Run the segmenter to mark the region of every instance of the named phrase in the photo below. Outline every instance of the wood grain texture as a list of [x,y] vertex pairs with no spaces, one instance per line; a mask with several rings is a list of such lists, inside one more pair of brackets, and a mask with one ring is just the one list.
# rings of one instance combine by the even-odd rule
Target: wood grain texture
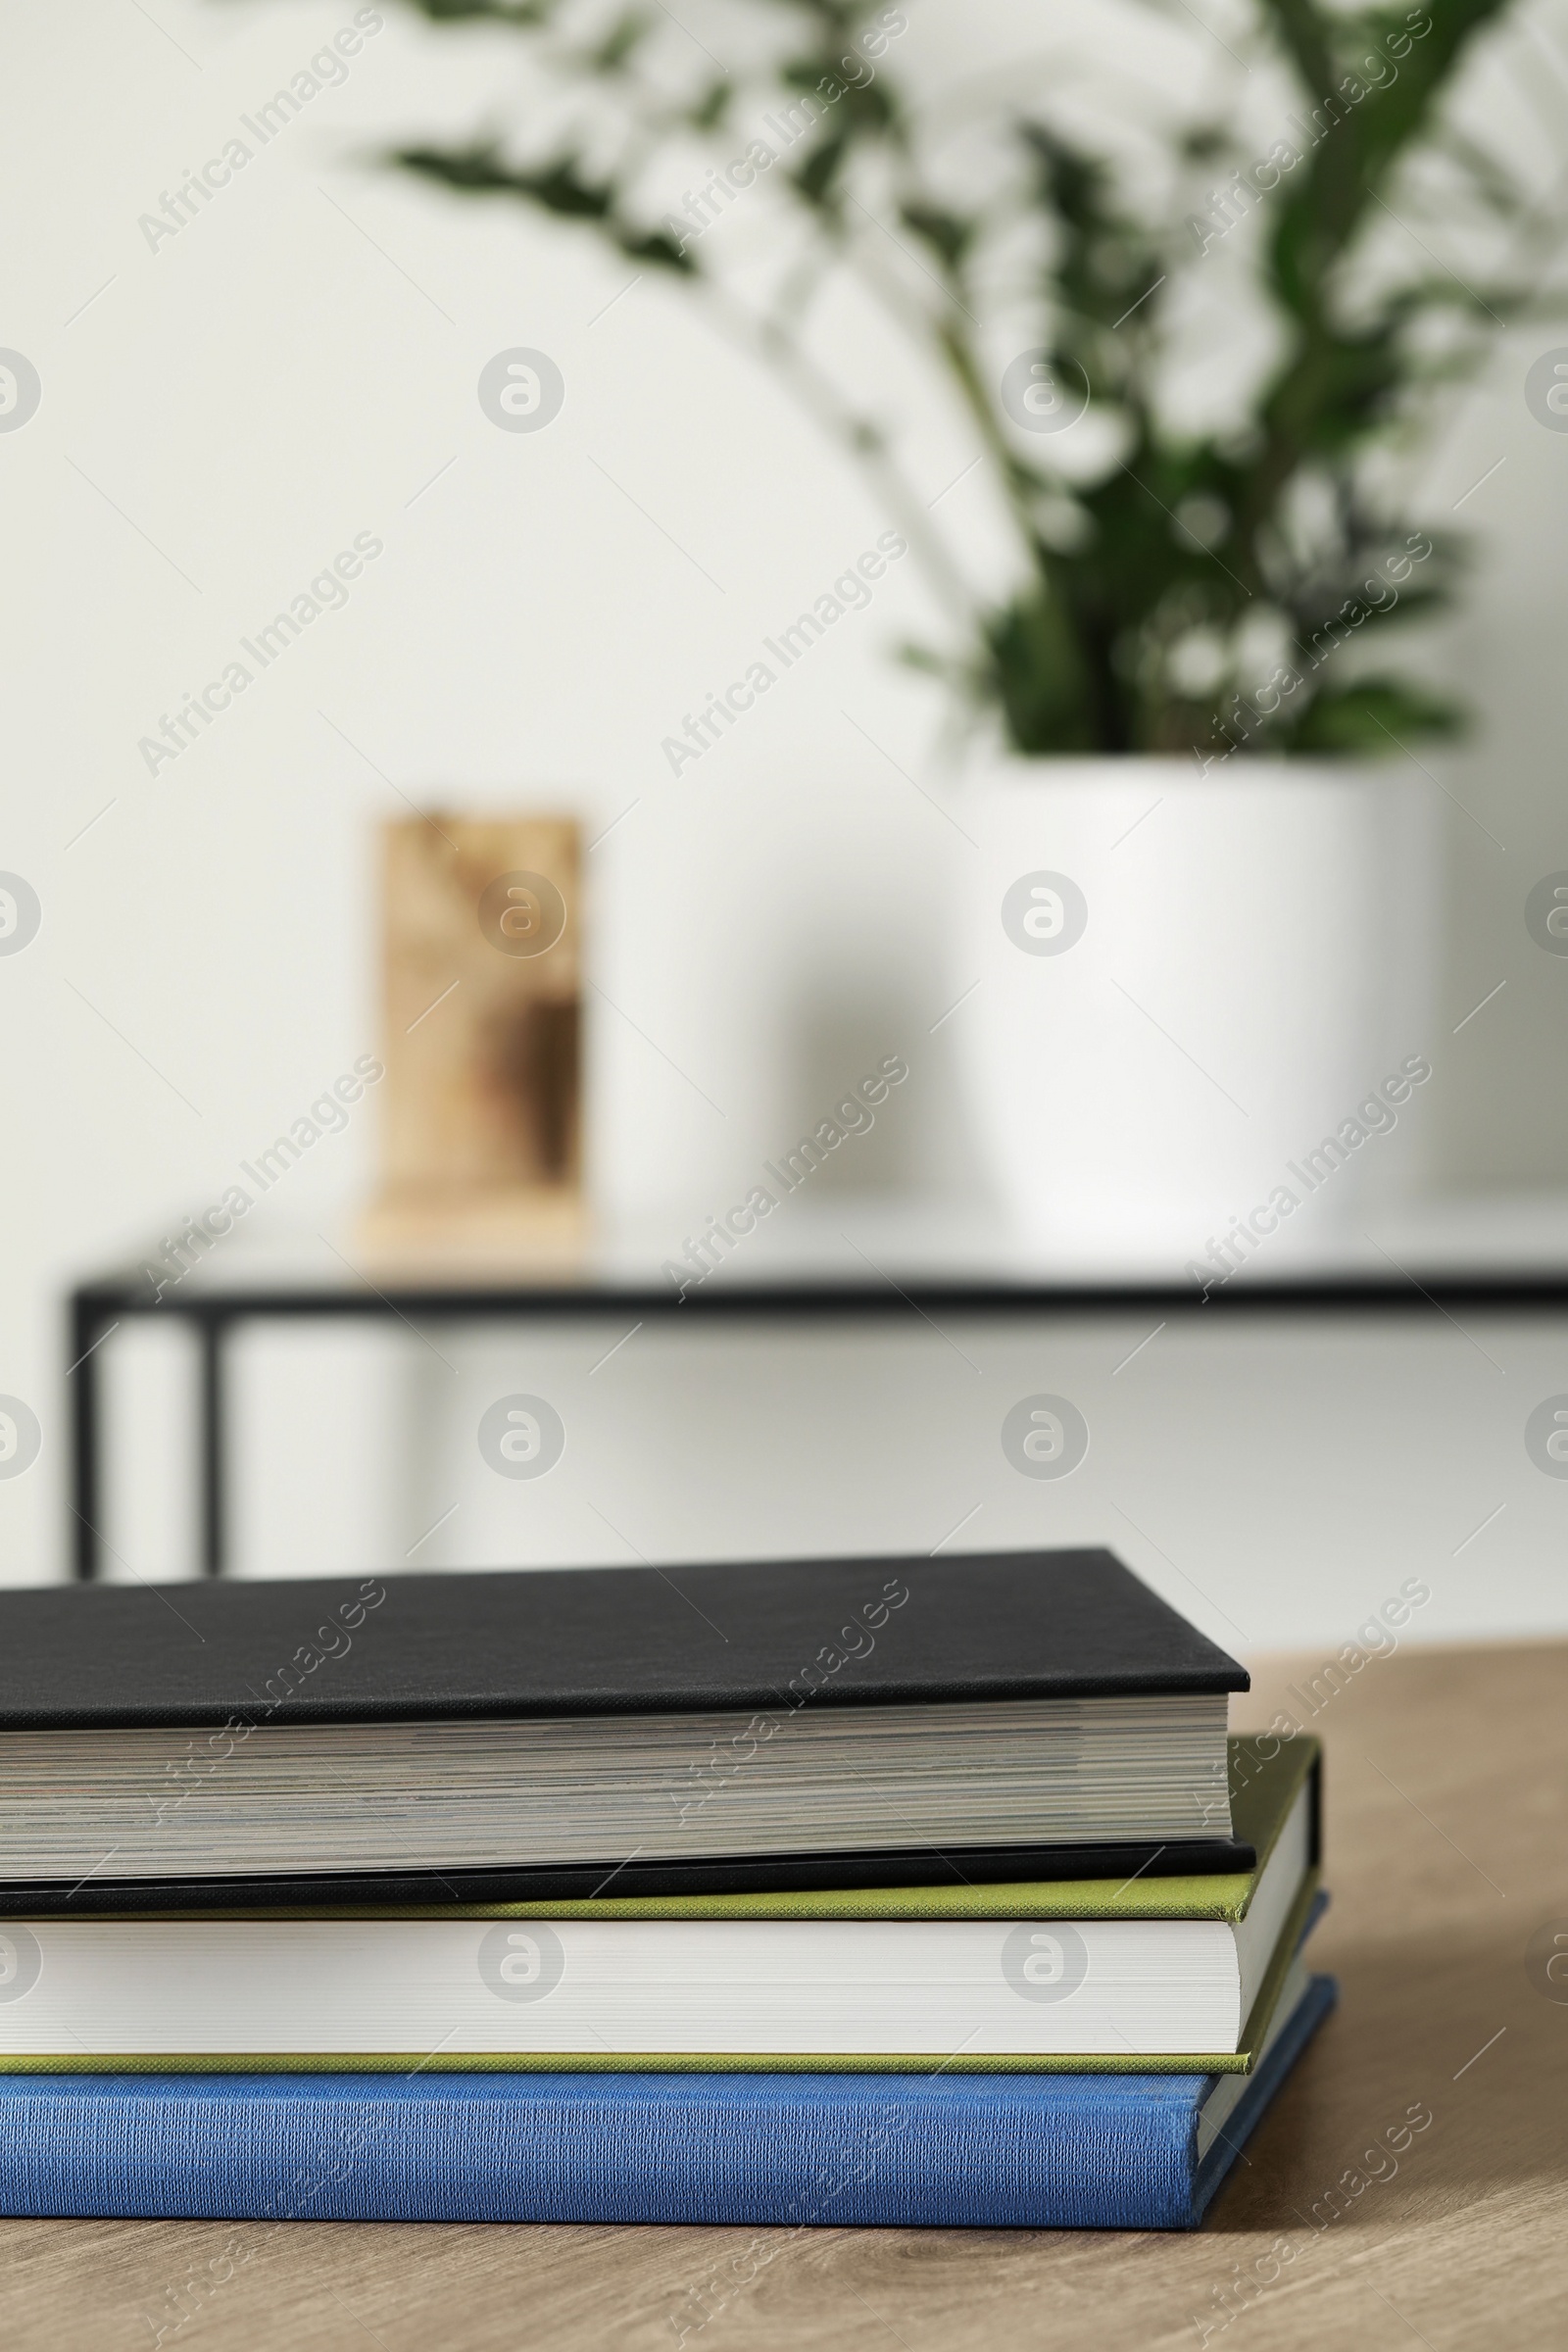
[[548,1192],[574,1194],[581,1176],[579,828],[573,818],[548,815],[466,817],[443,810],[437,816],[389,822],[383,833],[383,1179],[389,1208],[443,1210],[456,1218],[478,1202]]
[[[1309,1724],[1327,1743],[1327,1875],[1335,1899],[1315,1952],[1342,1980],[1343,2003],[1247,2148],[1200,2233],[1178,2236],[1094,2233],[0,2222],[0,2340],[13,2352],[170,2344],[212,2352],[379,2344],[385,2352],[596,2352],[609,2345],[634,2352],[830,2352],[883,2344],[919,2352],[1054,2345],[1117,2352],[1203,2343],[1232,2352],[1396,2352],[1417,2345],[1554,2352],[1566,2339],[1560,2269],[1568,2230],[1568,2012],[1533,1987],[1523,1958],[1532,1931],[1568,1913],[1568,1645],[1411,1651],[1369,1661]],[[1235,1712],[1242,1729],[1265,1724],[1321,1660],[1266,1665]],[[1419,2104],[1433,2117],[1383,2180],[1367,2180],[1362,2153]],[[1344,2212],[1314,2224],[1312,2210],[1339,2181]],[[237,2240],[242,2260],[223,2284],[210,2269]]]

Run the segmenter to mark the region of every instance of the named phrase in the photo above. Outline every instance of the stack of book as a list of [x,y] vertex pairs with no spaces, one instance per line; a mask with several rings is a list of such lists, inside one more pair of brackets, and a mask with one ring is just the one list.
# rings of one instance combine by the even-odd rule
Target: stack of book
[[11,1592],[0,1606],[0,2210],[10,2214],[1191,2227],[1335,1996],[1301,1953],[1319,1905],[1317,1745],[1308,1740],[1227,1740],[1227,1700],[1246,1673],[1102,1550],[929,1558]]

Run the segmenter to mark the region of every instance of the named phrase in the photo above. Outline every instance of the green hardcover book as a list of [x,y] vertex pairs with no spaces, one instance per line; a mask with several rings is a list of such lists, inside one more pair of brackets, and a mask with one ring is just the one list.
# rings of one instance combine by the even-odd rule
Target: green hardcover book
[[1228,1746],[1235,1834],[1257,1852],[1251,1872],[1202,1878],[1156,1877],[781,1893],[618,1898],[489,1906],[145,1914],[0,1921],[0,2071],[448,2071],[453,2070],[1249,2073],[1299,1985],[1299,1947],[1318,1907],[1318,1743],[1237,1739]]

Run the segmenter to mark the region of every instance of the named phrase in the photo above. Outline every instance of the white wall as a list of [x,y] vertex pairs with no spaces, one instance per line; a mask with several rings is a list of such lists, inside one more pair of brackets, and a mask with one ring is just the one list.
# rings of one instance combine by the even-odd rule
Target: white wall
[[[1223,1646],[1242,1652],[1343,1642],[1407,1581],[1425,1589],[1408,1639],[1505,1638],[1566,1627],[1561,1569],[1568,1481],[1541,1475],[1520,1442],[1525,1407],[1564,1389],[1565,1319],[1468,1314],[1451,1323],[1414,1303],[1410,1315],[1359,1318],[1113,1315],[1043,1320],[906,1314],[858,1324],[545,1322],[524,1327],[287,1331],[257,1325],[234,1348],[236,1573],[280,1575],[420,1569],[714,1560],[1106,1543]],[[169,1506],[190,1491],[178,1457],[177,1368],[154,1375],[140,1346],[115,1367],[118,1572],[156,1577],[191,1560],[192,1532]],[[544,1477],[497,1477],[474,1443],[480,1417],[498,1398],[543,1396],[563,1421],[565,1450]],[[1021,1475],[1002,1437],[1010,1410],[1042,1395],[1069,1399],[1088,1428],[1087,1453],[1060,1479]]]
[[[907,564],[697,766],[672,779],[660,740],[886,527],[863,484],[755,368],[716,339],[676,294],[510,208],[459,204],[357,162],[400,133],[466,127],[516,87],[513,49],[491,36],[436,36],[392,15],[350,70],[172,240],[150,250],[137,220],[353,15],[343,6],[89,5],[12,13],[1,36],[12,120],[0,156],[0,199],[13,225],[0,341],[33,360],[44,401],[25,430],[0,438],[6,735],[0,789],[0,867],[26,875],[44,904],[38,939],[0,967],[7,1146],[0,1157],[0,1390],[31,1399],[45,1430],[35,1469],[0,1488],[6,1576],[56,1574],[63,1558],[63,1287],[219,1195],[233,1170],[375,1040],[369,856],[373,825],[416,805],[568,805],[609,835],[590,858],[595,974],[592,1086],[601,1200],[681,1233],[877,1052],[911,1055],[910,1096],[850,1181],[961,1194],[973,1178],[936,1015],[951,999],[944,947],[967,847],[902,771],[922,773],[939,711],[890,654],[937,623]],[[1484,711],[1475,745],[1439,771],[1487,830],[1442,804],[1450,842],[1443,1000],[1451,1021],[1503,976],[1497,1006],[1454,1041],[1433,1173],[1438,1183],[1556,1185],[1568,1172],[1559,1001],[1568,966],[1532,949],[1520,913],[1530,881],[1568,860],[1555,745],[1568,706],[1553,595],[1567,441],[1532,421],[1520,382],[1546,330],[1507,341],[1432,463],[1435,518],[1501,460],[1460,514],[1483,533],[1483,570],[1442,657]],[[175,761],[149,775],[137,742],[361,532],[385,546],[351,590]],[[963,429],[848,309],[839,328],[852,366],[894,389],[911,471],[934,499],[974,455]],[[474,399],[483,362],[512,344],[549,351],[566,377],[566,406],[542,434],[498,433]],[[291,1176],[275,1215],[310,1229],[368,1182],[374,1135],[365,1115]],[[959,51],[1002,59],[1020,36],[1006,13],[931,9],[907,37],[910,62],[940,75]],[[983,552],[992,527],[980,503],[966,526]]]

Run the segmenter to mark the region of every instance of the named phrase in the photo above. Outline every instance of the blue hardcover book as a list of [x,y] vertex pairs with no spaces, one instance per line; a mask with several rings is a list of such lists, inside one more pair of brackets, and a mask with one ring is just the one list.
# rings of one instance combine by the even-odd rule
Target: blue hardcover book
[[[269,2226],[318,2219],[689,2224],[1194,2229],[1241,2146],[1337,1996],[1333,1980],[1301,1972],[1280,2005],[1275,2029],[1251,2075],[456,2074],[16,2076],[0,2080],[0,2212],[8,2216],[214,2218]],[[221,2257],[230,2272],[263,2242],[256,2230],[241,2232]]]

